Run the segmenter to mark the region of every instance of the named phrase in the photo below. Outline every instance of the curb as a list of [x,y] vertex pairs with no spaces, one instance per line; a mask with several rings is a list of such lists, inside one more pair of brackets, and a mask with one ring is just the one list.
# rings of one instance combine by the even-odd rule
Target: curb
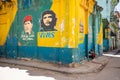
[[19,65],[23,66],[36,68],[48,70],[59,72],[63,73],[74,74],[81,74],[90,73],[97,72],[103,69],[108,62],[109,61],[107,57],[103,56],[102,57],[98,57],[98,58],[91,60],[93,61],[82,63],[84,64],[81,64],[77,67],[73,68],[60,65],[47,62],[43,62],[30,60],[27,61],[23,60],[19,60],[11,59],[1,58],[0,61],[2,63],[12,64]]

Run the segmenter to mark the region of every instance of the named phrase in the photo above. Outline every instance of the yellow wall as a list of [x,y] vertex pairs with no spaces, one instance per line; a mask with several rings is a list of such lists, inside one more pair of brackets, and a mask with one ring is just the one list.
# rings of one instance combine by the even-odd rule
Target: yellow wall
[[[56,27],[58,31],[53,32],[55,33],[54,38],[49,38],[43,39],[39,37],[40,36],[39,34],[43,33],[44,32],[39,32],[38,35],[38,42],[38,46],[55,47],[64,47],[73,48],[78,47],[78,44],[80,44],[84,42],[85,33],[86,35],[88,32],[88,21],[89,13],[93,11],[94,1],[95,0],[53,0],[53,5],[52,3],[51,10],[53,10],[56,14],[57,18],[57,22]],[[81,34],[80,29],[80,24],[84,25],[83,26],[83,31]]]
[[8,33],[10,29],[11,25],[14,20],[17,10],[17,0],[12,0],[12,3],[5,2],[7,3],[5,4],[4,6],[0,0],[0,5],[2,5],[2,9],[0,11],[0,46],[5,44],[6,39],[8,35]]

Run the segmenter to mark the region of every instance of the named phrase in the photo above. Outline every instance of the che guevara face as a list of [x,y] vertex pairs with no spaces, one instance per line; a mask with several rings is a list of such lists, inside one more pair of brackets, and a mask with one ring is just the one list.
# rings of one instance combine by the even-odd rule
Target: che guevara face
[[43,17],[43,22],[46,27],[51,25],[52,19],[52,14],[45,14]]

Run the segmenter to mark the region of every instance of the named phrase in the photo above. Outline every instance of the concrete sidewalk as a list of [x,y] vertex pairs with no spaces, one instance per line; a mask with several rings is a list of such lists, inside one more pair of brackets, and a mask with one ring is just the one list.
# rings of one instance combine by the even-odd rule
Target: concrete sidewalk
[[30,67],[38,68],[48,70],[59,72],[72,74],[77,73],[83,73],[81,74],[86,73],[96,72],[99,71],[104,68],[104,66],[108,63],[109,59],[109,57],[102,56],[97,58],[96,58],[88,62],[84,62],[80,64],[75,67],[70,67],[57,64],[47,62],[43,62],[31,60],[22,60],[12,59],[0,58],[0,62],[3,63],[13,64],[18,65]]

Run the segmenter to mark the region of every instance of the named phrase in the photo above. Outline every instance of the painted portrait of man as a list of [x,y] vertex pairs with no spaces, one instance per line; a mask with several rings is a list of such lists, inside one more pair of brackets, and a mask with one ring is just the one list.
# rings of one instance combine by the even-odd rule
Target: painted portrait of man
[[40,27],[40,31],[57,31],[55,28],[57,19],[56,16],[56,14],[51,10],[46,10],[48,11],[44,11],[42,14],[42,19],[40,21],[40,25],[41,23]]
[[32,29],[33,25],[32,16],[30,15],[28,15],[24,17],[23,22],[23,29],[24,29],[21,33],[18,40],[18,45],[21,46],[34,46],[36,41],[35,40],[35,34],[33,30]]

